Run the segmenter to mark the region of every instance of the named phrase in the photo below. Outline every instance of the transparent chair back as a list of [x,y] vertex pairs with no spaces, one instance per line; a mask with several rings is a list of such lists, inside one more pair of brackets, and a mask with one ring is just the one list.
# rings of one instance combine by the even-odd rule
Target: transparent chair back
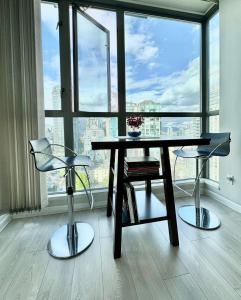
[[[31,151],[29,151],[33,154],[36,168],[40,171],[43,171],[44,169],[44,165],[46,165],[52,158],[51,159],[52,151],[51,146],[47,138],[41,138],[43,139],[33,140],[29,141],[29,142],[31,146]],[[43,154],[46,153],[46,155]],[[37,153],[40,152],[42,153]]]

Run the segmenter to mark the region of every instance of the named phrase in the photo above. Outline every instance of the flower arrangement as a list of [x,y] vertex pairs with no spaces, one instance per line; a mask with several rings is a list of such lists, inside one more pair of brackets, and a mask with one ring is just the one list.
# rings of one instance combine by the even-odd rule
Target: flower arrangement
[[144,122],[144,117],[140,116],[136,116],[132,115],[132,116],[127,117],[127,125],[131,127],[132,129],[136,129],[140,128],[140,127]]

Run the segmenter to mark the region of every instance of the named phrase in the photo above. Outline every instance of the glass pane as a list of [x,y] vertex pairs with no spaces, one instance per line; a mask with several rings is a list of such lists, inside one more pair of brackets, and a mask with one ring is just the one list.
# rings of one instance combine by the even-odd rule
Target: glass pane
[[[117,112],[118,110],[118,105],[117,72],[117,31],[116,18],[116,14],[115,12],[97,9],[96,9],[89,8],[84,11],[93,18],[100,24],[106,28],[109,32],[110,45],[110,75],[111,97],[111,111],[113,112]],[[99,108],[99,110],[103,110],[103,108]]]
[[[145,122],[140,128],[142,134],[147,136],[166,137],[200,137],[200,118],[185,118],[181,117],[173,118],[160,118],[154,117],[152,118],[145,118]],[[176,168],[176,179],[180,179],[195,178],[195,161],[192,159],[183,159],[179,158]],[[128,155],[134,157],[143,155],[143,149],[132,149],[128,151]],[[150,149],[150,155],[160,159],[160,150],[156,148]],[[170,158],[172,169],[173,171],[174,162],[176,157],[172,152],[177,148],[171,148],[170,154]],[[184,147],[187,149],[191,149],[193,147]],[[129,131],[129,128],[126,129]]]
[[219,40],[219,14],[217,14],[210,20],[209,25],[209,109],[210,111],[215,110],[219,110],[220,88],[220,61]]
[[106,112],[111,110],[110,92],[109,59],[109,55],[108,40],[109,32],[94,19],[86,14],[84,15],[78,12],[77,16],[78,30],[78,61],[79,83],[79,111],[89,111],[93,112],[100,111]]
[[[215,181],[219,181],[219,157],[212,157],[209,161],[209,178]],[[213,117],[209,117],[209,131],[215,133],[215,132],[219,132],[219,116],[211,116]]]
[[219,125],[219,115],[215,115],[217,116],[213,116],[209,117],[209,132],[214,133],[216,133],[220,132]]
[[200,36],[201,28],[199,24],[188,22],[160,18],[125,15],[125,30],[126,72],[126,108],[128,112],[154,111],[171,112],[195,112],[200,111]]
[[[162,135],[170,137],[192,137],[196,138],[200,137],[200,118],[162,118]],[[195,178],[196,172],[195,159],[188,159],[178,158],[176,166],[176,170],[175,179],[182,179]],[[179,148],[171,148],[170,155],[171,168],[173,172],[173,170],[176,157],[173,151]],[[185,147],[186,150],[193,149],[197,148],[195,147]]]
[[[49,139],[50,143],[54,143],[62,145],[64,145],[64,135],[63,118],[45,118],[45,136]],[[66,190],[64,173],[65,173],[63,168],[62,170],[49,172],[46,173],[47,177],[47,183],[48,193],[65,192]],[[65,156],[64,155],[64,149],[59,147],[55,147],[54,150],[54,155],[61,157]]]
[[56,29],[59,18],[58,15],[58,4],[41,3],[41,18],[42,40],[43,69],[44,81],[44,104],[45,110],[61,110],[60,81],[60,60],[59,37],[59,30]]
[[[95,151],[91,150],[91,140],[106,137],[112,137],[117,136],[118,126],[117,118],[91,118],[74,118],[74,147],[75,151],[79,154],[85,155],[89,155],[93,162],[93,167],[89,171],[90,176],[93,188],[100,188],[107,187],[108,183],[109,175],[109,167],[110,151]],[[76,180],[76,186],[77,190],[83,189],[78,179]],[[85,176],[82,169],[77,169],[80,175],[85,181]]]

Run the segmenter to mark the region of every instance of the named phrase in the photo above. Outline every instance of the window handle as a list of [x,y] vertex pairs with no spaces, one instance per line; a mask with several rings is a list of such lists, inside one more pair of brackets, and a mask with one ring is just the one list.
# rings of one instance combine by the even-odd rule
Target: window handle
[[56,30],[58,30],[59,27],[63,25],[63,22],[61,20],[57,22]]

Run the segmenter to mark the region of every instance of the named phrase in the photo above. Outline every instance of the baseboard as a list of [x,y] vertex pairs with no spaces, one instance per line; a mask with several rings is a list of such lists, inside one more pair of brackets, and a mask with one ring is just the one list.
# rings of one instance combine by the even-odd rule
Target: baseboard
[[[14,214],[11,216],[7,214],[0,217],[0,231],[13,219],[30,217],[39,216],[49,215],[63,213],[68,213],[68,207],[69,206],[65,205],[66,201],[66,196],[62,196],[59,198],[55,195],[50,202],[50,205],[41,209],[41,211],[27,212]],[[215,201],[217,201],[230,208],[237,212],[241,213],[241,205],[237,204],[232,201],[221,195],[217,184],[211,182],[207,181],[201,182],[200,186],[201,190],[201,194],[208,196]],[[103,189],[103,191],[94,193],[96,199],[94,208],[97,209],[106,207],[107,191]],[[89,206],[87,200],[80,203],[78,194],[75,200],[75,211],[80,211],[89,210]],[[157,184],[153,184],[153,191],[160,199],[163,197],[164,193],[163,185]],[[193,187],[191,182],[182,182],[180,186],[189,192],[192,192],[192,187]],[[174,192],[175,198],[180,198],[185,197],[185,194],[174,187]],[[139,190],[144,188],[144,186],[140,186],[136,188]]]
[[[14,214],[12,215],[13,219],[31,217],[64,213],[68,212],[68,206],[66,205],[67,201],[67,196],[63,194],[64,195],[54,195],[49,197],[48,206],[42,208],[40,211],[26,212]],[[93,193],[95,201],[94,208],[96,209],[101,208],[105,208],[107,203],[107,189],[102,189],[104,190],[94,191]],[[88,210],[90,209],[88,203],[87,196],[83,193],[76,193],[75,198],[74,211]],[[164,195],[164,189],[163,184],[158,183],[154,184],[153,182],[152,188],[153,192],[158,198],[162,199]],[[181,187],[189,192],[192,192],[193,185],[192,181],[184,181],[179,183]],[[184,197],[185,195],[184,193],[174,188],[174,192],[175,198]],[[140,185],[135,188],[138,190],[144,189],[144,185]],[[203,183],[201,183],[201,192],[203,189]]]
[[238,204],[232,201],[220,194],[219,190],[217,188],[216,190],[212,187],[210,188],[207,183],[204,192],[206,196],[208,196],[212,199],[217,201],[230,208],[239,213],[241,213],[241,205]]
[[[63,213],[67,213],[68,211],[68,206],[66,205],[59,205],[55,206],[48,206],[43,208],[39,211],[27,212],[13,214],[12,217],[14,219],[24,218],[31,217],[41,216],[48,215],[53,215]],[[74,207],[74,211],[83,211],[90,210],[89,205],[84,203],[85,204],[75,204]],[[97,201],[99,202],[95,204],[94,209],[97,209],[106,207],[106,200],[104,201]]]
[[0,232],[11,222],[12,218],[12,217],[11,215],[7,213],[8,214],[5,214],[1,216],[0,217]]
[[[180,181],[178,184],[178,186],[186,191],[187,193],[192,194],[193,192],[194,185],[193,184],[193,180],[187,180],[185,181]],[[164,186],[159,184],[160,185],[153,185],[153,187],[152,189],[154,194],[160,199],[162,199],[164,196]],[[189,197],[187,194],[177,188],[173,185],[173,190],[175,199],[180,198]],[[203,194],[204,190],[204,183],[202,180],[200,183],[200,193]]]

